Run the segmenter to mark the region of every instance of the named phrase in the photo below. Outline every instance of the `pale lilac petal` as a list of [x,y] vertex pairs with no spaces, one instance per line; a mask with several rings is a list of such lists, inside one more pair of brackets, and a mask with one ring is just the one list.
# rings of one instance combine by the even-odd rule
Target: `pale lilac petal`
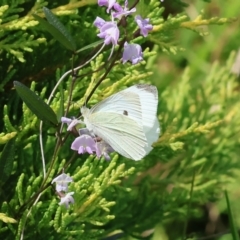
[[115,3],[113,7],[115,11],[119,12],[123,11],[123,9],[120,4],[116,3]]
[[82,154],[85,153],[85,148],[82,146],[80,146],[78,150],[78,154]]
[[67,193],[63,198],[62,196],[59,204],[60,205],[65,205],[66,208],[68,208],[70,204],[73,204],[74,202],[74,198],[71,196],[75,193],[74,192],[71,192]]
[[76,119],[72,120],[72,121],[68,126],[67,131],[72,131],[72,128],[76,126],[78,124],[82,122],[81,120]]
[[94,26],[95,26],[100,29],[105,23],[106,21],[103,19],[99,17],[96,17],[95,21],[94,22]]
[[119,30],[117,24],[113,21],[106,21],[98,17],[97,17],[95,21],[94,20],[94,25],[99,28],[100,32],[97,36],[104,39],[104,43],[107,45],[111,43],[115,46],[117,44],[119,37]]
[[114,12],[113,15],[114,18],[118,18],[119,19],[123,16],[127,16],[131,14],[136,11],[136,8],[133,8],[133,9],[126,11],[118,12]]
[[85,134],[78,137],[74,140],[71,146],[71,149],[74,150],[78,151],[79,154],[82,154],[88,152],[90,154],[91,154],[96,151],[96,144],[94,140],[91,136]]
[[110,160],[111,159],[109,155],[109,153],[114,152],[114,150],[109,144],[104,141],[100,141],[102,142],[97,142],[96,147],[96,154],[98,158],[101,158],[101,156],[105,156],[103,157],[107,160]]
[[106,6],[107,8],[107,13],[109,13],[109,12],[113,6],[115,4],[116,0],[98,0],[98,5],[101,6]]
[[104,42],[107,45],[111,43],[116,46],[119,38],[119,30],[117,24],[114,22],[106,22],[100,29],[100,33],[96,36],[98,36],[105,39]]
[[108,6],[108,0],[98,0],[98,5],[101,6]]
[[67,131],[72,131],[72,128],[78,124],[83,122],[82,121],[77,119],[73,119],[65,117],[61,117],[61,122],[63,123],[67,123],[68,126]]
[[[86,150],[89,154],[93,154],[93,151],[91,147],[87,146],[86,145]],[[95,149],[94,148],[94,150],[95,150]]]
[[79,135],[87,135],[92,136],[90,132],[87,128],[82,128],[80,129],[79,130]]
[[107,12],[108,14],[111,8],[112,10],[113,5],[115,4],[116,0],[109,0],[108,9],[107,7]]
[[122,56],[123,63],[128,62],[126,61],[131,61],[133,65],[143,60],[143,56],[141,46],[137,44],[128,44],[126,41],[124,44],[123,58]]
[[72,119],[70,118],[65,117],[61,117],[61,122],[64,123],[70,124],[72,121]]
[[53,179],[51,183],[54,184],[52,183],[56,183],[56,191],[58,192],[65,191],[65,193],[68,189],[68,184],[74,180],[71,177],[64,173],[62,173],[62,174]]
[[74,150],[78,151],[80,147],[83,143],[82,137],[83,139],[84,136],[83,134],[83,136],[77,137],[73,142],[71,146],[71,149]]
[[68,184],[56,184],[56,191],[59,192],[67,192],[68,190]]
[[64,173],[60,174],[60,175],[53,179],[51,183],[58,182],[64,182],[62,181],[67,182],[72,182],[73,181],[71,177]]
[[127,16],[133,13],[134,12],[136,12],[136,8],[132,8],[131,10],[128,10],[127,5],[128,7],[128,1],[125,1],[125,5],[123,9],[119,4],[116,3],[116,5],[115,3],[113,7],[116,12],[113,13],[113,17],[116,18],[120,19],[123,16]]
[[140,29],[140,33],[145,37],[149,34],[147,33],[153,29],[153,26],[148,22],[150,22],[149,19],[150,18],[144,19],[139,15],[138,14],[135,18],[135,20],[138,25]]
[[106,161],[107,159],[107,161],[111,160],[111,158],[108,153],[109,152],[103,152],[103,155]]

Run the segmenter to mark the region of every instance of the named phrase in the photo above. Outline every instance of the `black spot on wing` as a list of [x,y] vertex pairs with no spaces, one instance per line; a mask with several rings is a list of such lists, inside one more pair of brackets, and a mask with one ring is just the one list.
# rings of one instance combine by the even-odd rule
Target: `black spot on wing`
[[123,111],[123,115],[124,115],[128,116],[128,112],[129,111],[125,110]]

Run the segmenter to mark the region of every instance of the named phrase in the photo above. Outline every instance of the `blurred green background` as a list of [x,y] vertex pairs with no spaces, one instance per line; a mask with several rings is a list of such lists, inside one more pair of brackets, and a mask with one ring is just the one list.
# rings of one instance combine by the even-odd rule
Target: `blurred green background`
[[[159,53],[156,64],[154,66],[154,73],[153,80],[159,87],[159,91],[161,96],[161,89],[168,85],[175,86],[179,81],[186,67],[189,67],[191,74],[191,81],[197,85],[202,82],[204,77],[208,74],[212,66],[215,62],[219,62],[219,64],[224,66],[231,52],[234,51],[236,54],[240,48],[240,1],[231,0],[227,1],[222,0],[216,1],[212,0],[209,4],[203,1],[186,1],[189,5],[185,10],[192,21],[202,13],[208,18],[217,17],[236,18],[236,21],[231,23],[217,26],[203,26],[199,27],[199,31],[203,33],[203,36],[187,30],[179,31],[176,36],[176,41],[177,45],[183,47],[185,50],[174,55],[171,54]],[[231,233],[228,215],[226,199],[223,194],[222,199],[217,202],[207,202],[201,206],[203,215],[198,219],[193,219],[188,222],[188,232],[189,236],[193,233],[200,232],[206,237],[193,237],[187,239],[210,240],[230,240],[234,239]],[[238,229],[240,229],[240,174],[239,177],[228,186],[228,192],[233,213],[234,218],[237,224]],[[164,228],[161,224],[157,226],[152,240],[172,240],[173,234],[168,234],[183,226],[169,222],[168,228]],[[182,11],[180,6],[176,4],[172,5],[170,1],[165,0],[163,5],[167,5],[165,15],[172,14],[174,15]],[[240,60],[234,66],[235,71],[240,71]],[[240,90],[236,89],[239,93],[239,112],[240,110]],[[178,240],[183,238],[175,236]],[[240,162],[240,148],[239,151],[239,160]]]

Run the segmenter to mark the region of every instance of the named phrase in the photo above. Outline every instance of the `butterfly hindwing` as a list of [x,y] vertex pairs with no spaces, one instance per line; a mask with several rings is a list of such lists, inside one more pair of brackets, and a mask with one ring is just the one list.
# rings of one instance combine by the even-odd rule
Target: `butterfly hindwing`
[[109,113],[105,112],[104,114],[98,112],[91,115],[89,119],[92,125],[93,132],[100,137],[105,141],[116,151],[127,158],[131,158],[135,160],[139,160],[143,158],[146,154],[144,148],[147,144],[145,136],[141,127],[133,120],[122,114],[114,113]]

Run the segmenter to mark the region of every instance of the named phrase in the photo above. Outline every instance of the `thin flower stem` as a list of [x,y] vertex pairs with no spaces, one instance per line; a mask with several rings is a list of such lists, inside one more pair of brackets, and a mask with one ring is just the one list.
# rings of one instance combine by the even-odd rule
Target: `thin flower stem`
[[42,194],[43,193],[40,193],[31,207],[27,213],[25,220],[23,224],[23,227],[21,233],[20,240],[23,240],[24,236],[24,233],[27,220],[31,212],[34,205],[36,205],[36,204],[40,198]]
[[39,132],[39,138],[40,148],[42,159],[43,176],[45,179],[46,175],[46,167],[44,153],[43,144],[42,131],[42,127],[43,123],[44,122],[40,121]]
[[114,46],[113,45],[110,53],[110,54],[108,58],[108,62],[109,61],[112,55],[114,50]]
[[[76,79],[76,71],[72,71],[72,79],[69,91],[69,96],[68,98],[66,110],[64,114],[64,117],[66,117],[68,113],[70,107],[70,103],[72,99],[72,95],[73,89]],[[63,127],[63,123],[62,122],[60,129],[59,134],[60,132],[59,136],[59,138],[62,131]]]
[[93,94],[96,90],[97,88],[106,77],[114,65],[123,47],[123,45],[126,39],[125,38],[120,42],[119,47],[119,48],[116,54],[115,53],[115,57],[109,66],[106,70],[105,74],[103,75],[91,91],[87,98],[86,99],[85,104],[87,104]]
[[72,156],[68,162],[66,162],[63,168],[66,169],[68,166],[74,159],[77,155],[77,151],[76,153],[75,150]]
[[130,10],[136,6],[139,2],[139,0],[136,0],[130,8],[129,7]]

